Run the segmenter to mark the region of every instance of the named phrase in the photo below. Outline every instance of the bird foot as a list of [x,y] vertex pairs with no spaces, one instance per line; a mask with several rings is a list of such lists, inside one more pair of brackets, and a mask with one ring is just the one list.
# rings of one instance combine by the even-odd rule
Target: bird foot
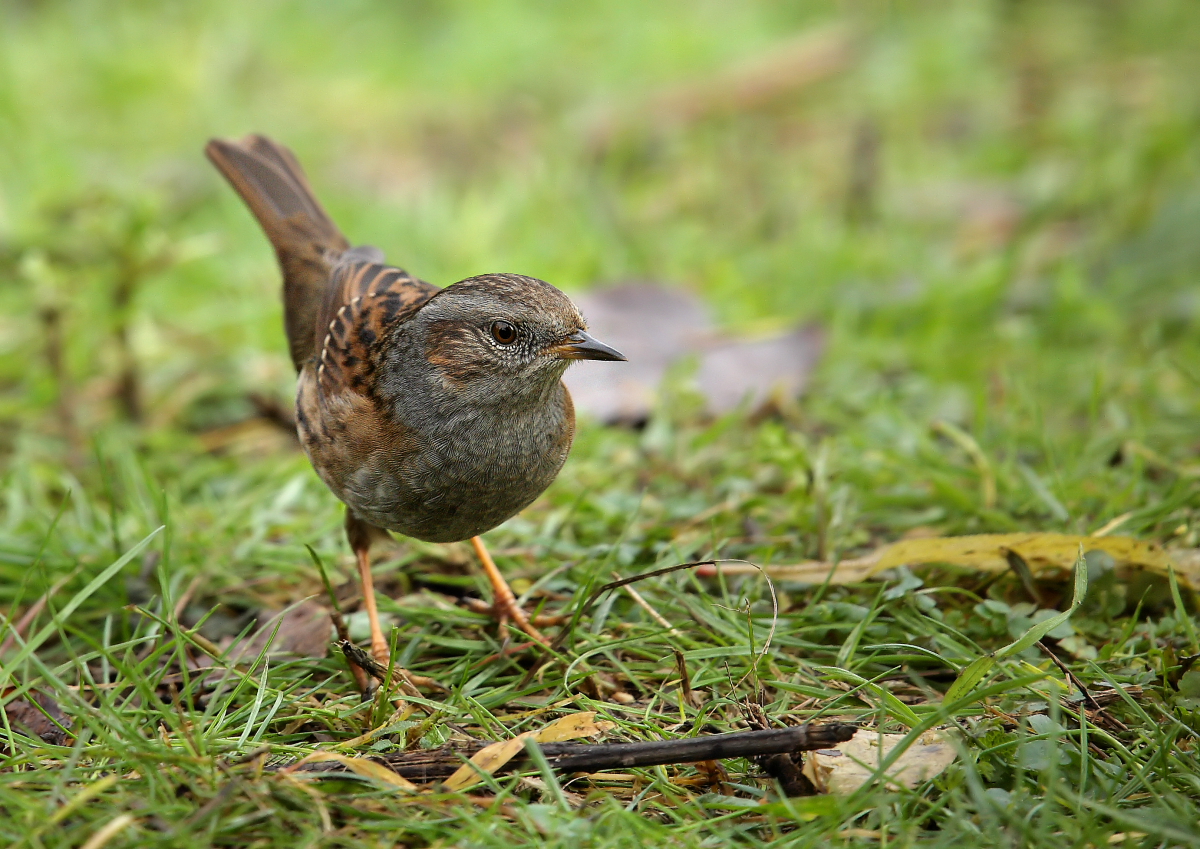
[[502,625],[510,620],[537,643],[548,646],[551,642],[542,635],[530,621],[523,610],[516,602],[515,595],[499,571],[481,538],[477,535],[470,540],[483,569],[492,586],[494,598],[492,613]]
[[542,614],[531,617],[512,599],[508,605],[499,602],[489,603],[481,599],[465,598],[461,601],[465,607],[473,612],[494,617],[502,626],[511,621],[533,639],[546,646],[550,642],[536,629],[561,625],[570,620],[570,616]]

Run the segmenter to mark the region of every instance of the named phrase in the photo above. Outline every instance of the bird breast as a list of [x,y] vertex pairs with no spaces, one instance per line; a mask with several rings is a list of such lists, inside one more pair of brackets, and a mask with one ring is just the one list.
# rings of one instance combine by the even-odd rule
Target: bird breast
[[297,401],[299,435],[311,462],[327,485],[359,518],[374,525],[429,542],[461,541],[491,529],[526,507],[553,481],[566,459],[574,434],[573,404],[561,381],[543,402],[530,409],[474,408],[431,415],[430,406],[419,404],[398,405],[385,412],[363,397],[316,399],[317,386],[301,377]]

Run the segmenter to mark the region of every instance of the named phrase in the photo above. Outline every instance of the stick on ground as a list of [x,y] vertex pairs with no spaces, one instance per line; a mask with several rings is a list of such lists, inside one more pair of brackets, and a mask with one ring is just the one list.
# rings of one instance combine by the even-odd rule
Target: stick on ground
[[[550,766],[561,772],[591,772],[609,769],[689,763],[711,760],[795,752],[831,748],[850,739],[858,729],[856,725],[845,723],[829,723],[825,725],[726,733],[671,740],[627,743],[582,744],[578,743],[545,743],[541,748]],[[399,754],[373,759],[413,782],[428,782],[446,778],[461,766],[462,762],[488,743],[474,742],[469,744]],[[304,766],[315,771],[334,771],[339,769],[335,764],[321,762]],[[513,760],[505,769],[519,768],[525,760],[521,757]]]

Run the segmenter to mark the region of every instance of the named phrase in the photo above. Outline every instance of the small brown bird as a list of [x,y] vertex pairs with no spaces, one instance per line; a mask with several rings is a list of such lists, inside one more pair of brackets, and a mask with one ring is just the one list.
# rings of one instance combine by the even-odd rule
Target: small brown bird
[[206,147],[207,156],[244,200],[274,247],[282,271],[286,335],[299,377],[296,410],[298,436],[316,472],[346,507],[346,532],[357,559],[376,659],[385,662],[388,650],[378,619],[369,560],[370,542],[388,530],[426,541],[449,542],[470,539],[493,588],[496,616],[510,619],[536,640],[545,642],[518,605],[479,537],[530,504],[554,479],[566,459],[574,434],[574,408],[561,378],[572,359],[625,360],[620,353],[591,337],[578,310],[560,290],[540,280],[515,274],[485,274],[440,289],[386,263],[376,247],[351,247],[315,198],[292,151],[262,136],[252,135],[238,142],[213,139]]

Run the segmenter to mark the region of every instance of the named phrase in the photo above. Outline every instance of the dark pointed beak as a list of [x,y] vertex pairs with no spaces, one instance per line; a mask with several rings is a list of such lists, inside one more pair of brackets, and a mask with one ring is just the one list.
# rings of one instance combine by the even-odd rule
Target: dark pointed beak
[[555,348],[558,357],[564,359],[594,360],[603,361],[625,361],[626,357],[613,348],[597,340],[584,331],[580,330],[572,334],[562,343]]

